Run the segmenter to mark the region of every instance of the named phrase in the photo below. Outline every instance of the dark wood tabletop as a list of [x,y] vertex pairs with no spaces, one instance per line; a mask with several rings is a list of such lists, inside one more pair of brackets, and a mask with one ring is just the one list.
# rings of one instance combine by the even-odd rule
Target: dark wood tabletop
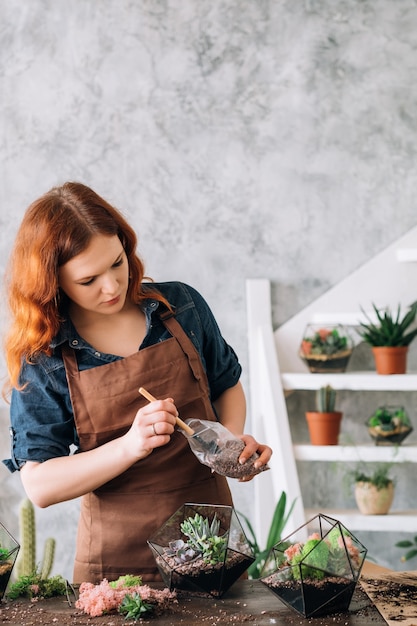
[[[359,584],[356,588],[348,612],[337,613],[327,617],[305,618],[289,609],[258,580],[242,580],[235,583],[221,599],[178,595],[178,602],[161,615],[143,619],[135,623],[171,626],[195,626],[249,623],[259,626],[297,626],[305,624],[317,626],[385,626],[387,624]],[[122,615],[109,615],[98,617],[90,617],[75,607],[75,602],[70,607],[67,600],[60,597],[31,603],[25,600],[3,601],[0,605],[0,624],[8,626],[21,626],[27,624],[34,626],[62,626],[66,625],[81,626],[120,626],[135,622],[126,621]]]

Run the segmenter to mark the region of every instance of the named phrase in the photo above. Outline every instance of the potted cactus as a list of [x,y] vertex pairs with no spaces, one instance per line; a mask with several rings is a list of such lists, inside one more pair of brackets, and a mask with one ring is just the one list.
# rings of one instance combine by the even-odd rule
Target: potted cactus
[[176,511],[148,541],[163,581],[170,590],[174,589],[192,593],[201,593],[214,597],[221,597],[256,559],[233,507],[230,506],[186,503]]
[[317,389],[316,394],[316,411],[306,411],[306,416],[311,442],[314,445],[337,445],[340,431],[340,426],[343,414],[339,411],[335,411],[336,391],[329,385]]
[[[349,530],[338,521],[321,513],[274,546],[268,556],[261,574],[261,582],[285,604],[291,609],[307,618],[347,611],[366,556],[367,550]],[[308,535],[308,526],[318,528],[318,532]]]
[[19,543],[15,539],[4,526],[0,522],[0,601],[2,600],[6,590],[20,547]]
[[352,353],[354,345],[353,341],[346,328],[340,325],[328,327],[309,324],[305,330],[299,351],[299,357],[306,363],[311,373],[341,373],[345,371]]

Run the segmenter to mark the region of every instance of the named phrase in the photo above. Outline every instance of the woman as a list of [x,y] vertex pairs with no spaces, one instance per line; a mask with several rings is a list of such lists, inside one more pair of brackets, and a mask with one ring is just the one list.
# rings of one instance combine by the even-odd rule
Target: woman
[[[246,443],[239,461],[243,463],[257,450],[259,467],[269,462],[271,449],[242,434],[245,421],[245,397],[239,380],[241,369],[234,351],[226,344],[206,303],[196,291],[181,283],[144,283],[144,266],[136,254],[136,235],[120,213],[91,189],[79,183],[68,183],[50,190],[28,208],[18,232],[11,260],[9,298],[13,321],[5,343],[11,388],[12,458],[5,462],[11,471],[19,470],[28,497],[40,507],[82,496],[73,582],[111,580],[128,573],[141,575],[144,581],[159,580],[155,563],[145,540],[185,502],[232,504],[226,479],[199,463],[182,434],[175,428],[177,416],[217,420]],[[159,400],[148,403],[137,391],[142,386]]]

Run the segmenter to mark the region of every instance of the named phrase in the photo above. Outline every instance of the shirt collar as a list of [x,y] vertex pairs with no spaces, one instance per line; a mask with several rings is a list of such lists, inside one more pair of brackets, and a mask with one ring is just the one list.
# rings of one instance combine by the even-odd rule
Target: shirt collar
[[[87,345],[80,335],[77,332],[69,317],[64,319],[62,323],[59,331],[52,341],[50,347],[53,349],[68,341],[71,345],[81,348]],[[160,302],[154,299],[148,299],[144,301],[142,308],[146,316],[147,321],[149,321],[151,317],[157,310],[159,308]],[[76,345],[73,340],[78,340]]]

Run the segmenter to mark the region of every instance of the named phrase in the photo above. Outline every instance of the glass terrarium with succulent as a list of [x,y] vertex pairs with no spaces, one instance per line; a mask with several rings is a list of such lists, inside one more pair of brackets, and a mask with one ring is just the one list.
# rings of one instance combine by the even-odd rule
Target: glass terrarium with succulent
[[0,602],[4,595],[20,548],[19,544],[4,526],[0,522]]
[[170,590],[174,589],[192,593],[206,594],[213,597],[221,597],[256,559],[233,506],[186,503],[172,515],[148,541],[163,581]]
[[[305,617],[320,616],[347,610],[357,583],[366,556],[367,550],[352,533],[337,520],[322,514],[319,514],[296,531],[275,545],[269,553],[261,574],[261,581],[287,606]],[[318,528],[317,532],[309,534],[308,528]]]
[[347,329],[343,325],[329,326],[309,324],[305,330],[302,339],[299,350],[299,356],[306,364],[312,373],[329,373],[327,372],[341,373],[345,371],[352,353],[354,346],[353,340]]
[[408,414],[403,406],[387,406],[379,406],[368,419],[366,423],[369,434],[377,445],[389,445],[400,444],[413,430]]

